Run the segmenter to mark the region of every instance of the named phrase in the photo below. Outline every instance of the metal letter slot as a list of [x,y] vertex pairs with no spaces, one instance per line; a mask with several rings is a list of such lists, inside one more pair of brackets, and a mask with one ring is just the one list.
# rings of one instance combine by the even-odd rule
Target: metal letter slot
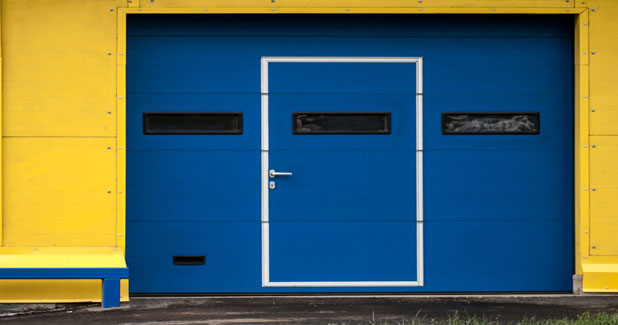
[[275,170],[271,169],[269,172],[269,177],[271,178],[275,178],[277,176],[291,176],[294,174],[291,172],[276,172]]
[[173,256],[173,264],[176,265],[204,265],[206,262],[206,257],[204,256]]

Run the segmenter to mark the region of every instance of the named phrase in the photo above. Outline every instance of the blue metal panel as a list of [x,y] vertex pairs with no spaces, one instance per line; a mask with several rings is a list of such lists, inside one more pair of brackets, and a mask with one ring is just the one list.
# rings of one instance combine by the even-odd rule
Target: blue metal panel
[[317,94],[381,94],[415,94],[416,65],[411,63],[364,63],[350,62],[346,63],[340,62],[274,62],[269,65],[269,94]]
[[[130,201],[135,203],[126,210],[132,215],[131,221],[149,224],[158,223],[163,227],[170,222],[196,223],[201,224],[207,221],[258,221],[255,210],[260,208],[260,197],[254,193],[260,190],[260,180],[259,151],[250,151],[162,150],[145,150],[132,152],[130,158],[148,163],[133,171],[132,179],[141,179],[137,185],[134,180],[128,183],[129,188],[138,185],[145,190],[132,192]],[[170,169],[170,165],[179,167]],[[161,240],[155,237],[151,240]]]
[[[256,213],[256,222],[240,221],[236,222],[214,221],[199,221],[189,222],[170,220],[166,222],[132,222],[127,224],[127,233],[131,235],[130,243],[132,247],[127,246],[127,258],[130,262],[132,275],[129,288],[134,292],[213,292],[218,293],[231,292],[254,292],[261,286],[260,245],[261,234],[260,230],[259,213]],[[206,265],[176,265],[172,264],[173,256],[206,256]]]
[[[332,221],[313,220],[297,222],[271,222],[270,231],[271,259],[270,266],[271,270],[270,281],[276,282],[349,281],[417,281],[416,230],[416,221],[399,221],[383,220],[361,221],[356,220]],[[332,210],[325,208],[326,217]],[[313,215],[319,219],[322,215]]]
[[[138,15],[129,17],[127,63],[127,148],[127,261],[132,269],[131,292],[343,292],[570,291],[573,268],[572,213],[572,19],[560,16],[516,16],[296,15],[292,16]],[[269,56],[424,57],[424,221],[425,283],[423,287],[293,288],[267,288],[261,286],[260,137],[260,58]],[[294,177],[276,179],[277,189],[271,192],[271,281],[354,281],[415,280],[416,265],[415,238],[415,167],[414,66],[381,64],[317,65],[272,63],[270,67],[270,129],[271,168],[294,171]],[[392,111],[391,135],[292,135],[290,113],[298,111]],[[243,112],[243,135],[143,135],[142,112],[186,111]],[[440,115],[444,112],[527,112],[540,112],[540,135],[441,135]],[[206,256],[206,265],[172,265],[173,255]]]
[[270,168],[282,171],[291,171],[295,174],[290,177],[279,177],[275,179],[277,189],[270,191],[270,221],[369,221],[373,220],[404,221],[416,221],[416,184],[415,152],[411,150],[401,151],[357,150],[353,151],[301,150],[272,151],[270,155]]
[[458,221],[441,221],[425,222],[425,287],[419,291],[452,292],[454,287],[461,291],[569,291],[572,285],[572,248],[566,241],[567,234],[572,231],[572,224],[563,221],[541,220],[527,220],[499,221],[475,220],[469,215],[461,215]]
[[[571,160],[569,155],[559,151],[523,150],[518,151],[502,150],[483,150],[471,151],[461,151],[425,151],[424,156],[426,181],[424,186],[425,202],[425,222],[446,221],[460,222],[481,220],[490,222],[509,221],[529,222],[542,220],[563,223],[567,225],[572,224],[571,220],[560,216],[570,214],[573,206],[555,198],[560,197],[570,203],[569,199],[572,194],[571,180],[563,173],[571,168]],[[448,202],[448,204],[431,204],[431,202]],[[440,170],[429,166],[441,166]]]

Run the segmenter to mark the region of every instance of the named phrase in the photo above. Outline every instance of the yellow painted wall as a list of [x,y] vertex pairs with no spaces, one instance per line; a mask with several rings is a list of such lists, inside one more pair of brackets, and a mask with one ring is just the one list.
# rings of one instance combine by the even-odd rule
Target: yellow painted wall
[[32,246],[115,246],[116,204],[115,200],[116,186],[116,109],[115,104],[116,82],[116,7],[126,5],[126,1],[68,0],[2,0],[3,113],[2,133],[3,137],[3,245],[11,247]]
[[618,135],[618,22],[616,18],[618,13],[618,0],[591,0],[587,3],[591,7],[590,16],[590,49],[591,53],[590,60],[590,72],[592,77],[590,84],[591,100],[590,98],[591,108],[595,111],[591,115],[590,134],[596,136],[614,136]]
[[591,161],[590,178],[591,185],[590,228],[590,255],[597,256],[618,256],[618,221],[618,162],[616,158],[618,155],[618,136],[592,136],[590,141],[592,145],[590,156]]
[[592,189],[590,199],[591,203],[590,212],[590,255],[618,256],[618,22],[616,18],[618,13],[618,1],[612,0],[591,0],[589,4],[591,8],[590,19],[590,70],[591,77],[590,88],[590,131],[591,137],[590,142],[592,146],[590,158],[591,164],[591,185]]
[[[93,247],[117,248],[111,255],[124,250],[124,152],[123,82],[118,76],[124,72],[124,58],[117,47],[119,35],[119,8],[134,7],[165,12],[167,8],[185,9],[230,8],[229,12],[248,7],[262,12],[274,8],[283,12],[332,7],[357,9],[374,7],[386,12],[392,8],[412,8],[416,12],[448,12],[488,13],[506,11],[532,12],[553,9],[555,13],[572,12],[578,8],[591,8],[579,16],[576,53],[576,120],[583,122],[576,127],[576,203],[577,252],[578,256],[577,273],[583,272],[588,291],[618,291],[618,166],[618,83],[618,0],[275,0],[77,0],[0,0],[2,128],[2,210],[0,222],[0,259],[10,249],[59,248],[82,254]],[[66,301],[99,300],[100,289],[94,281],[6,281],[0,281],[0,301]],[[126,300],[127,284],[123,283],[123,295]]]
[[584,288],[590,292],[618,292],[618,19],[618,0],[588,0],[583,4],[589,8],[589,79],[589,115],[590,119],[589,130],[590,153],[589,157],[590,169],[589,198],[590,206],[589,223],[582,223],[582,230],[587,231],[588,241],[584,243],[588,250],[583,254]]
[[408,0],[390,0],[386,1],[374,0],[275,0],[277,1],[265,0],[260,1],[252,0],[234,0],[228,1],[206,0],[139,0],[140,7],[175,8],[190,8],[215,7],[244,8],[269,7],[273,6],[277,8],[301,8],[348,7],[352,8],[357,7],[383,7],[387,8],[400,7],[447,8],[451,7],[462,8],[517,7],[524,8],[533,7],[537,8],[560,7],[573,7],[574,0],[568,2],[565,0],[424,0],[420,1],[416,0],[412,1]]
[[95,0],[2,0],[2,37],[4,70],[3,81],[4,94],[3,98],[4,110],[3,136],[14,137],[115,137],[115,87],[116,7],[126,5],[126,0],[107,1]]
[[49,247],[84,246],[88,247],[107,246],[116,246],[115,193],[116,155],[114,138],[4,137],[4,176],[3,183],[4,195],[3,246],[8,247]]
[[[14,247],[23,247],[46,255],[44,247],[114,247],[117,241],[116,184],[117,173],[116,162],[116,51],[117,7],[126,7],[127,0],[1,0],[2,86],[2,192],[3,196],[0,259],[6,267],[7,251]],[[100,300],[100,280],[19,281],[1,280],[0,285],[0,301],[53,301]],[[102,256],[94,255],[90,260],[98,260],[101,266],[109,266]],[[122,293],[126,301],[128,286],[124,280]],[[85,263],[88,259],[78,254],[79,259]]]

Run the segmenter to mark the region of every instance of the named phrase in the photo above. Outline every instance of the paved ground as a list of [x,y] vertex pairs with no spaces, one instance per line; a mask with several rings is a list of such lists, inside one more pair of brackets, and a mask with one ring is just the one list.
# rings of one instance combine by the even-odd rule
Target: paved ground
[[0,305],[0,314],[6,312],[0,319],[1,324],[46,324],[372,324],[401,324],[403,319],[410,321],[415,319],[425,322],[447,318],[455,313],[467,317],[475,316],[488,320],[515,321],[527,318],[543,319],[568,317],[572,318],[583,312],[596,312],[618,313],[618,296],[586,295],[582,296],[564,295],[496,295],[492,296],[300,296],[250,297],[246,296],[226,297],[134,297],[130,303],[124,304],[119,308],[102,310],[98,305],[45,305],[49,307],[56,307],[55,311],[45,311],[25,312],[10,316],[6,313],[12,305]]

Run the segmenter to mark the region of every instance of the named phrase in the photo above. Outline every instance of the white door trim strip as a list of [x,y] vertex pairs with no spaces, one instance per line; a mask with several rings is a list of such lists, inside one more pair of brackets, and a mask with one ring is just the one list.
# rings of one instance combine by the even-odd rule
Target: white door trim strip
[[[261,207],[262,259],[262,287],[414,287],[423,286],[424,281],[423,232],[423,155],[422,151],[423,139],[422,121],[423,117],[422,84],[423,73],[422,68],[422,58],[418,57],[262,57],[261,62],[261,171],[261,192],[262,196]],[[313,62],[330,63],[412,63],[416,65],[416,174],[417,234],[416,238],[417,244],[417,270],[416,281],[330,281],[308,282],[270,282],[269,230],[269,139],[269,96],[268,73],[269,63],[275,62],[299,62],[308,63]]]

